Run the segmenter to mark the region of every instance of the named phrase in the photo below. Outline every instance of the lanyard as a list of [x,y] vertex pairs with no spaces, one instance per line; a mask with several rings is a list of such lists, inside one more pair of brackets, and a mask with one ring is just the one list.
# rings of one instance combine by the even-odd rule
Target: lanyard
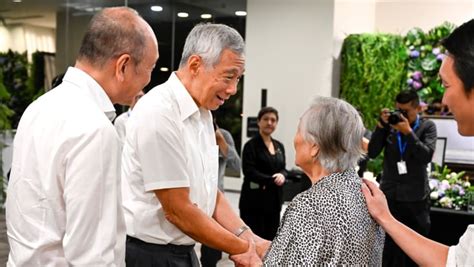
[[[399,132],[397,133],[398,145],[399,151],[402,158],[403,160],[403,155],[406,150],[407,144],[407,142],[402,142],[401,135],[401,133]],[[412,129],[413,132],[415,132],[419,126],[420,122],[419,121],[419,117],[417,114],[417,116],[414,127]]]

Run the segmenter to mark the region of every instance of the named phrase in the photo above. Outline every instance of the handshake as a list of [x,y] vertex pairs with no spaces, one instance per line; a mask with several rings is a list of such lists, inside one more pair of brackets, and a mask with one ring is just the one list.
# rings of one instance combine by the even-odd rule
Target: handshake
[[263,266],[262,261],[268,250],[270,248],[271,242],[256,235],[247,227],[244,231],[240,230],[238,236],[243,239],[247,241],[249,245],[248,249],[245,253],[232,255],[231,254],[230,259],[234,262],[235,266]]

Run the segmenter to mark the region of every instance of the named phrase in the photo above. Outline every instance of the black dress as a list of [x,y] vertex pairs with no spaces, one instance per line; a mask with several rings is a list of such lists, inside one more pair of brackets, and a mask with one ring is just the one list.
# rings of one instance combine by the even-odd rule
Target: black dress
[[272,140],[275,150],[275,154],[271,155],[260,134],[258,134],[247,142],[244,147],[242,154],[242,167],[244,175],[244,180],[242,186],[241,195],[239,203],[240,215],[246,224],[251,228],[253,232],[265,239],[271,240],[275,237],[280,221],[280,213],[283,201],[282,194],[282,186],[277,186],[274,182],[273,174],[281,173],[286,177],[287,173],[285,169],[285,151],[282,143],[272,138]]

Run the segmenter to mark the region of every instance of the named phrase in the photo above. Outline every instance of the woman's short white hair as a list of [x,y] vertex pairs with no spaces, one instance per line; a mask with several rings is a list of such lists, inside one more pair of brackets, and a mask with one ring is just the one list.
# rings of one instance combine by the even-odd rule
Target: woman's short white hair
[[355,166],[364,153],[361,146],[363,136],[365,129],[361,117],[355,108],[344,100],[330,97],[316,97],[310,107],[303,115],[300,120],[299,129],[304,140],[317,145],[320,149],[318,154],[317,159],[324,168],[330,172],[344,171]]
[[234,29],[226,25],[220,24],[202,23],[195,26],[188,35],[186,39],[180,63],[180,67],[185,66],[190,56],[195,55],[199,55],[203,60],[206,67],[211,67],[219,63],[221,54],[225,49],[229,49],[239,55],[244,55],[244,41],[241,35]]

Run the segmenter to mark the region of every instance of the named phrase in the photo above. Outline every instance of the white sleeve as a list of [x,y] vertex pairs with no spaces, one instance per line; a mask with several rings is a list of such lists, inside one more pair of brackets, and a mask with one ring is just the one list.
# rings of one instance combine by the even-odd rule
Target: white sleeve
[[72,145],[65,159],[65,169],[64,194],[66,223],[63,244],[65,257],[70,265],[77,266],[115,266],[116,263],[124,260],[116,258],[124,255],[115,255],[122,252],[115,247],[124,240],[125,233],[120,231],[123,217],[117,207],[120,203],[120,164],[119,143],[112,127],[97,128],[70,140]]
[[[162,113],[157,113],[150,109],[150,115],[141,116],[134,122],[133,129],[136,140],[137,153],[140,160],[143,176],[145,190],[148,191],[167,188],[188,187],[190,186],[189,174],[187,172],[187,166],[186,149],[183,139],[181,125],[173,118]],[[146,118],[154,118],[151,121]]]
[[456,246],[453,246],[449,247],[448,255],[446,265],[446,267],[456,267],[456,261],[455,257],[456,251]]
[[448,256],[446,266],[452,267],[459,266],[474,266],[474,223],[468,226],[466,231],[460,239],[458,244],[449,248]]

